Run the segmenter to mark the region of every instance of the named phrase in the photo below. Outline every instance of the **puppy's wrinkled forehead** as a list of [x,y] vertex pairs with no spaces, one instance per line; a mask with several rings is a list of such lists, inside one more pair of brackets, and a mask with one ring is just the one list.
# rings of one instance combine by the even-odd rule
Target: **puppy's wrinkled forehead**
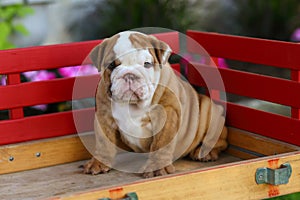
[[[142,33],[131,31],[125,31],[115,35],[110,38],[106,39],[99,45],[94,48],[91,53],[90,56],[92,60],[99,70],[108,66],[113,62],[120,63],[122,58],[129,57],[132,61],[133,57],[143,57],[144,54],[150,55],[154,59],[153,62],[159,64],[163,64],[167,61],[171,51],[170,47],[165,43],[159,40],[152,36],[146,35]],[[139,53],[143,52],[143,54]]]
[[149,41],[149,36],[145,35],[141,33],[136,32],[126,31],[127,32],[123,32],[119,33],[119,37],[113,49],[116,57],[117,59],[121,59],[122,61],[122,57],[130,57],[134,56],[134,54],[142,50],[148,50],[149,48],[153,48],[153,47]]

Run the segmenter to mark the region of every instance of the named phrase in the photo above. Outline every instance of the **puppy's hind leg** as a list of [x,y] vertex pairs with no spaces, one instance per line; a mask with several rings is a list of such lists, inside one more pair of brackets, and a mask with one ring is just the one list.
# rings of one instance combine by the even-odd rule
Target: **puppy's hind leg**
[[206,145],[201,144],[190,153],[189,155],[191,159],[203,162],[214,161],[216,161],[219,157],[220,152],[225,150],[227,148],[228,144],[226,139],[227,137],[227,127],[224,126],[221,134],[217,142],[214,146],[212,150],[206,155],[203,156],[201,153],[201,149],[204,150],[201,148],[208,148],[204,146]]

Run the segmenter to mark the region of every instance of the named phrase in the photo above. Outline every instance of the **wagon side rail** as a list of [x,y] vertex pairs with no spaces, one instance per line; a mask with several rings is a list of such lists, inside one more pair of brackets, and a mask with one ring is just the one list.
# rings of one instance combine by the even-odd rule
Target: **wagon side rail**
[[[299,114],[300,106],[300,83],[299,79],[300,65],[300,44],[278,41],[228,35],[195,31],[189,30],[186,34],[198,43],[213,57],[222,58],[239,61],[287,69],[291,70],[291,80],[289,80],[262,75],[230,69],[219,68],[225,87],[225,92],[242,96],[267,101],[291,107],[291,117],[284,116],[254,109],[233,103],[227,102],[227,121],[228,125],[292,144],[300,146],[300,118]],[[192,84],[201,86],[205,86],[200,74],[196,73],[195,68],[191,64],[187,76]],[[197,66],[204,75],[214,69],[195,63],[193,65]],[[190,53],[198,53],[194,45],[188,41],[187,48]]]

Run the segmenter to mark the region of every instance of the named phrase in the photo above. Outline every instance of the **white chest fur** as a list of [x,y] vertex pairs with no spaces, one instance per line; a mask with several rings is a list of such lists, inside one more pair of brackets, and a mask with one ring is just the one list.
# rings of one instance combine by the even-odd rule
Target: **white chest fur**
[[123,137],[128,143],[140,148],[141,151],[145,151],[142,146],[140,142],[141,139],[152,137],[152,127],[150,122],[145,124],[145,120],[142,119],[148,118],[147,117],[148,109],[144,108],[139,108],[139,107],[135,105],[131,105],[126,103],[112,102],[112,113],[115,120],[119,128],[119,130]]

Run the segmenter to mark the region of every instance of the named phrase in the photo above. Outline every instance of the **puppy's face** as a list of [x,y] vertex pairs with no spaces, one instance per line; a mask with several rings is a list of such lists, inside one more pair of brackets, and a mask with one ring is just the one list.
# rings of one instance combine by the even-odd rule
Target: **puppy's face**
[[107,89],[107,93],[112,100],[118,102],[124,102],[134,104],[151,99],[154,93],[160,78],[160,70],[167,61],[171,52],[171,50],[169,46],[163,42],[158,40],[154,37],[145,35],[137,32],[130,32],[126,31],[118,34],[108,39],[104,40],[101,44],[94,48],[91,54],[91,59],[101,72],[104,83]]

